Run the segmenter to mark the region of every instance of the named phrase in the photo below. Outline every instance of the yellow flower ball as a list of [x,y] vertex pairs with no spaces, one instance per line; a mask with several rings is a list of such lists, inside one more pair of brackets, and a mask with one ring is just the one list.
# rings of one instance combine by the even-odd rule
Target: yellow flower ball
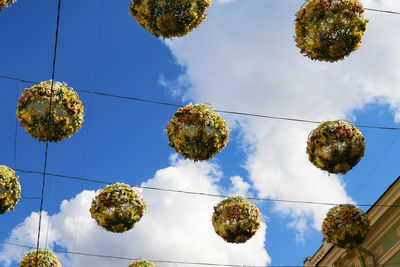
[[157,37],[161,36],[165,38],[178,37],[184,36],[200,25],[202,21],[206,19],[207,16],[204,11],[211,5],[211,0],[133,0],[129,7],[131,16],[135,18],[140,25],[151,32],[151,34]]

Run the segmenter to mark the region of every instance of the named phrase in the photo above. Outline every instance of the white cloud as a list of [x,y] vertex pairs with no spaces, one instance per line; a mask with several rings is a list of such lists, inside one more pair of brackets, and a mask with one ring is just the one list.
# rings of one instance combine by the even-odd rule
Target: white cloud
[[[268,264],[270,259],[264,247],[266,232],[266,226],[264,222],[255,236],[245,244],[235,245],[227,243],[214,233],[211,221],[213,208],[221,199],[209,197],[148,190],[144,189],[142,193],[147,203],[147,209],[141,220],[136,224],[135,228],[123,234],[116,234],[107,232],[98,226],[90,216],[89,211],[91,200],[96,195],[94,191],[84,191],[73,198],[62,202],[59,213],[50,216],[49,247],[61,246],[71,251],[77,251],[98,254],[114,255],[133,258],[142,257],[147,259],[204,262],[215,262],[225,264],[240,264],[263,265]],[[210,163],[195,163],[185,160],[178,160],[172,156],[172,166],[158,171],[153,178],[142,184],[144,186],[203,192],[218,194],[220,189],[216,185],[222,174],[217,165]],[[24,222],[14,228],[7,241],[22,244],[35,245],[38,219],[37,213],[32,213]],[[130,261],[116,260],[79,256],[75,257],[60,255],[64,266],[71,266],[73,261],[74,266],[112,266],[116,264],[122,266]],[[12,260],[19,261],[21,254],[20,248],[5,246],[0,255],[0,263],[8,267]],[[156,266],[177,266],[174,264],[160,264]],[[47,220],[48,215],[44,214],[43,221]]]
[[[293,39],[295,14],[301,4],[296,0],[255,0],[253,1],[232,1],[224,4],[217,2],[208,10],[209,16],[202,26],[187,37],[165,42],[175,57],[177,62],[185,66],[185,74],[192,85],[182,97],[211,103],[218,109],[232,110],[271,115],[316,120],[354,118],[353,112],[364,107],[368,102],[389,103],[396,121],[400,121],[400,50],[400,37],[397,32],[400,22],[396,16],[368,11],[365,14],[370,20],[360,49],[341,62],[333,63],[314,62],[300,54]],[[226,116],[243,133],[248,155],[246,167],[249,173],[249,178],[261,197],[328,202],[352,202],[346,193],[343,178],[335,175],[328,176],[308,162],[305,147],[308,134],[316,125],[277,121],[255,118]],[[297,229],[300,236],[307,230],[304,220],[319,230],[323,218],[329,207],[325,206],[292,204],[277,204],[275,210],[288,216],[293,220],[289,226]],[[396,0],[388,1],[369,0],[364,2],[365,7],[400,10],[400,2]]]
[[248,192],[251,187],[251,185],[243,180],[243,178],[239,176],[234,176],[230,178],[232,185],[231,194],[233,195],[235,194],[245,196],[249,196]]

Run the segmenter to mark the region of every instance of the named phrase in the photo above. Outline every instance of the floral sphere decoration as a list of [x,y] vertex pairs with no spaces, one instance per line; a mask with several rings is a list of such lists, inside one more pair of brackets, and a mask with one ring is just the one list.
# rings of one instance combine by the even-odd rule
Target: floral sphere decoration
[[[76,92],[64,83],[54,81],[52,86],[52,81],[45,81],[24,90],[18,101],[17,117],[21,124],[30,135],[40,141],[57,142],[70,137],[81,128],[84,115],[83,110],[83,106]],[[53,94],[51,89],[53,87]]]
[[0,0],[0,11],[4,8],[9,6],[17,1],[18,0]]
[[139,260],[135,261],[128,266],[129,267],[155,267],[155,264],[149,261],[145,260]]
[[6,212],[10,210],[14,211],[14,207],[18,202],[21,196],[21,187],[18,178],[15,174],[15,171],[4,165],[0,165],[0,214],[4,214]]
[[36,250],[29,253],[20,261],[19,266],[20,267],[62,267],[62,265],[59,260],[54,253],[49,250],[41,249],[40,251],[39,249],[38,254],[37,254]]
[[202,21],[206,19],[207,15],[205,13],[206,9],[211,5],[211,0],[133,0],[129,7],[131,16],[135,18],[140,25],[151,32],[151,34],[157,37],[161,36],[165,38],[176,37],[181,37],[191,32],[194,28],[199,27]]
[[300,48],[300,52],[313,60],[333,62],[342,60],[352,52],[358,49],[368,21],[363,15],[364,11],[362,4],[357,0],[309,0],[304,4],[296,14],[295,25],[296,34],[295,39],[297,47]]
[[107,186],[100,190],[99,194],[93,199],[90,210],[91,216],[98,224],[106,230],[116,233],[121,233],[126,231],[132,229],[141,218],[146,208],[146,203],[140,193],[128,185],[121,183],[116,183]]
[[212,216],[212,221],[215,232],[225,240],[230,243],[244,243],[254,235],[260,226],[261,215],[257,207],[249,200],[240,196],[231,196],[221,201],[218,205],[214,207],[214,212]]
[[370,223],[365,213],[351,204],[344,204],[333,207],[329,210],[323,222],[322,231],[324,238],[327,242],[342,248],[347,248],[351,249],[362,243],[370,228]]
[[340,173],[344,175],[358,163],[364,154],[365,146],[364,141],[365,139],[357,128],[347,121],[341,120],[334,121],[329,121],[321,123],[318,127],[311,132],[308,138],[306,151],[309,156],[309,160],[317,167],[328,172],[337,174]]
[[166,128],[167,128],[167,137],[169,140],[169,145],[184,157],[196,161],[208,160],[221,151],[226,145],[229,138],[230,130],[226,121],[211,107],[202,104],[189,105],[179,108]]

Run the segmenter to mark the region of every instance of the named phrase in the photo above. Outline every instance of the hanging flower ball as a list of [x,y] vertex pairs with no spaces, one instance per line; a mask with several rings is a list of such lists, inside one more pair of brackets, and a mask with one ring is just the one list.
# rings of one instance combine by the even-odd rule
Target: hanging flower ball
[[357,128],[350,123],[342,120],[338,120],[334,121],[329,121],[321,123],[318,127],[311,132],[308,138],[306,151],[309,156],[309,160],[317,167],[328,172],[337,174],[340,173],[344,175],[358,163],[364,154],[365,146],[364,141],[365,139]]
[[155,267],[155,264],[149,261],[145,260],[139,260],[135,261],[128,266],[129,267]]
[[129,7],[131,16],[135,18],[140,25],[151,32],[154,36],[158,37],[160,36],[165,38],[176,37],[181,37],[191,32],[194,28],[199,27],[202,21],[206,19],[207,16],[204,11],[211,5],[211,0],[133,0]]
[[350,204],[343,204],[334,207],[329,210],[326,217],[323,222],[322,228],[322,232],[324,236],[325,241],[334,245],[338,246],[342,248],[347,248],[351,249],[362,243],[366,236],[368,232],[370,227],[370,223],[365,213],[361,210]]
[[225,240],[230,243],[244,243],[254,235],[260,226],[261,215],[257,207],[249,200],[240,196],[232,196],[223,200],[214,208],[214,212],[212,216],[212,221],[215,232]]
[[17,1],[18,0],[0,0],[0,11],[4,8],[9,6]]
[[116,183],[107,186],[100,190],[99,194],[93,199],[90,210],[91,216],[97,222],[99,226],[103,227],[105,230],[117,233],[121,233],[126,231],[132,229],[141,218],[146,208],[146,203],[140,193],[128,185],[121,183]]
[[342,60],[352,52],[358,49],[363,35],[365,31],[368,20],[363,14],[364,10],[362,4],[357,0],[308,0],[300,9],[296,14],[295,27],[296,34],[295,37],[296,44],[302,54],[314,60],[333,62]]
[[59,260],[54,253],[49,250],[41,249],[40,251],[39,249],[38,254],[37,254],[36,250],[29,253],[23,258],[19,264],[19,267],[62,267],[62,265]]
[[14,211],[14,207],[18,202],[21,196],[21,187],[18,178],[15,174],[15,171],[3,165],[0,165],[0,214],[4,214],[6,212],[10,210]]
[[[52,81],[45,81],[24,90],[18,101],[17,117],[21,124],[30,135],[40,141],[44,141],[57,142],[70,137],[81,128],[84,116],[83,112],[84,108],[76,92],[71,88],[66,86],[66,84],[54,81],[53,86],[53,94],[51,98],[51,87]],[[50,99],[52,99],[51,104],[51,113],[50,110]]]
[[221,151],[227,144],[229,137],[230,130],[228,127],[228,123],[216,112],[212,108],[202,104],[189,105],[179,108],[166,128],[169,141],[169,145],[184,157],[195,161],[208,160]]

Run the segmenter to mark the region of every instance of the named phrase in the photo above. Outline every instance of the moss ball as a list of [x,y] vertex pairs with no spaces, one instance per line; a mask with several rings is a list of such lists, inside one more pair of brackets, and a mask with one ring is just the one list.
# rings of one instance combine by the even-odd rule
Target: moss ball
[[370,223],[365,213],[361,210],[350,204],[343,204],[334,207],[330,209],[325,218],[323,222],[322,228],[322,232],[324,236],[325,241],[339,247],[343,248],[347,248],[351,249],[356,247],[363,242],[368,232],[370,227]]
[[[83,106],[76,92],[71,88],[62,83],[54,81],[53,86],[53,94],[51,93],[52,81],[45,81],[26,89],[20,97],[18,101],[17,117],[21,124],[30,135],[40,141],[57,142],[70,137],[81,128],[84,115],[83,110]],[[51,104],[51,113],[50,110],[50,99],[52,99]]]
[[121,233],[133,228],[143,215],[146,208],[146,203],[140,193],[128,185],[121,183],[116,183],[107,186],[100,190],[99,194],[93,199],[90,210],[91,216],[101,227],[108,231],[116,233]]
[[364,154],[365,146],[364,141],[365,139],[357,128],[350,123],[342,120],[337,120],[335,121],[329,121],[321,123],[318,127],[311,132],[308,138],[306,151],[309,156],[309,160],[317,167],[330,173],[339,174],[337,173],[346,174],[351,169],[360,161]]
[[8,167],[0,164],[0,214],[3,214],[8,211],[14,211],[14,206],[18,203],[21,196],[21,188],[20,184],[18,180],[18,176],[16,176],[15,171]]
[[36,250],[29,253],[23,258],[19,264],[19,267],[62,267],[62,266],[59,260],[54,253],[49,250],[42,249],[38,251],[38,257]]
[[155,264],[149,261],[145,260],[139,260],[135,261],[128,266],[129,267],[155,267]]
[[249,200],[240,196],[232,196],[223,200],[214,208],[214,212],[212,216],[212,221],[215,232],[225,240],[230,243],[243,243],[253,237],[260,225],[261,215],[257,207]]
[[206,9],[211,5],[211,0],[133,0],[129,7],[131,16],[135,18],[140,25],[145,29],[149,30],[151,34],[157,37],[161,36],[165,38],[176,37],[180,37],[184,36],[190,32],[195,28],[200,26],[201,22],[206,19],[207,15],[205,13]]
[[208,160],[221,151],[226,145],[229,139],[230,130],[226,121],[211,107],[202,104],[189,105],[179,108],[166,128],[167,130],[167,137],[169,141],[169,146],[175,149],[177,153],[188,159],[196,161]]
[[3,8],[8,7],[17,1],[18,0],[0,0],[0,12]]
[[296,14],[295,27],[295,38],[296,44],[301,53],[313,60],[333,62],[342,60],[352,52],[359,48],[368,20],[363,16],[364,10],[362,4],[357,0],[309,0],[304,4]]

